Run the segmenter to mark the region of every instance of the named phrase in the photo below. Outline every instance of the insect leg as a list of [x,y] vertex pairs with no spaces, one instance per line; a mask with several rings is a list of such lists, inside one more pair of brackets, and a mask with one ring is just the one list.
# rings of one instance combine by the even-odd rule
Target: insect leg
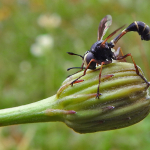
[[132,53],[129,53],[123,56],[119,56],[115,59],[118,60],[120,60],[125,58],[129,56],[130,56],[133,62],[137,75],[139,75],[146,83],[149,88],[150,84],[142,74],[141,75],[136,64],[131,54]]
[[[74,83],[78,83],[78,81],[76,81],[85,75],[87,70],[92,62],[96,62],[96,63],[98,62],[94,59],[91,59],[91,60],[85,69],[83,75],[80,76],[69,84],[71,84],[72,87]],[[83,64],[82,63],[82,65],[83,65]]]
[[99,98],[99,97],[101,94],[100,95],[99,90],[101,79],[102,68],[104,64],[104,62],[102,62],[101,65],[99,76],[99,84],[98,85],[96,98],[100,99]]
[[[121,52],[121,55],[124,56],[124,55],[122,50],[119,46],[116,51],[114,53],[115,57],[118,57],[119,56],[119,52]],[[126,61],[125,57],[123,60],[126,62]]]
[[[105,64],[105,62],[101,62],[101,66],[99,76],[99,82],[97,90],[96,98],[100,99],[99,98],[100,94],[101,95],[99,91],[101,80],[102,69],[104,64]],[[111,75],[107,75],[107,79],[113,76],[112,73]]]

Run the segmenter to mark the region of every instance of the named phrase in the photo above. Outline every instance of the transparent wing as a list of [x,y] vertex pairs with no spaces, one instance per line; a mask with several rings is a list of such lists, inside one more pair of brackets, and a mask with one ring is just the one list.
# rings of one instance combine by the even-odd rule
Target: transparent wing
[[112,19],[111,15],[106,15],[100,22],[98,30],[98,42],[100,39],[101,41],[103,37],[108,29],[112,23]]

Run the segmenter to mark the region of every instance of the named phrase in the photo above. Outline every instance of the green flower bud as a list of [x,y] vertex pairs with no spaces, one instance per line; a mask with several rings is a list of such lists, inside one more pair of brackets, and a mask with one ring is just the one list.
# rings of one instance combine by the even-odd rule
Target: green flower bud
[[[148,89],[149,85],[147,81],[147,83],[136,72],[133,64],[124,62],[113,63],[103,66],[100,87],[100,92],[101,94],[98,100],[96,97],[99,80],[100,67],[95,70],[87,70],[86,75],[81,78],[79,83],[76,83],[72,86],[69,84],[74,80],[83,74],[83,71],[73,75],[66,79],[58,91],[56,95],[50,97],[40,101],[26,105],[5,109],[0,110],[0,126],[5,126],[9,125],[25,123],[46,122],[59,121],[63,122],[68,126],[77,132],[82,133],[87,133],[100,131],[111,130],[126,127],[132,125],[140,121],[146,117],[149,113],[150,109],[150,98],[148,94]],[[143,75],[141,70],[139,67],[139,72]]]
[[[111,130],[126,127],[134,124],[140,121],[146,117],[149,113],[150,109],[150,98],[148,95],[148,85],[140,76],[136,74],[135,69],[133,64],[124,62],[116,63],[112,63],[103,67],[101,80],[100,87],[100,91],[101,95],[98,100],[96,97],[97,89],[99,78],[99,68],[95,70],[88,70],[85,76],[84,76],[79,80],[84,80],[83,82],[77,83],[72,86],[69,84],[79,76],[83,74],[83,72],[81,72],[71,76],[64,81],[61,87],[58,91],[56,96],[58,97],[57,102],[59,105],[59,109],[71,111],[72,109],[75,113],[68,113],[63,115],[63,121],[68,126],[77,132],[82,133],[86,133],[100,131]],[[140,73],[143,75],[141,69],[139,68]]]

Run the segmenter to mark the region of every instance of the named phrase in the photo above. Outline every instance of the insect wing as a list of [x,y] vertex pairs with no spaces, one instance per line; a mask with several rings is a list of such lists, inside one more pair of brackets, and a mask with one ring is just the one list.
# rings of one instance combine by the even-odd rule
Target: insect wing
[[108,29],[112,23],[112,19],[111,15],[108,15],[104,17],[100,22],[98,30],[98,42],[100,39],[101,41],[103,37]]

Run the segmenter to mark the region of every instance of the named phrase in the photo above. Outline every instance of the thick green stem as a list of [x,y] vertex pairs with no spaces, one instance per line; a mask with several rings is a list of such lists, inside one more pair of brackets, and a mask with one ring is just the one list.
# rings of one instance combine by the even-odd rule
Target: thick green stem
[[[31,123],[39,122],[56,121],[61,121],[62,119],[61,114],[60,116],[60,111],[56,111],[54,113],[53,108],[54,110],[57,106],[56,107],[57,103],[55,102],[56,96],[56,95],[53,96],[40,101],[34,103],[21,106],[12,108],[4,109],[0,110],[0,126],[4,126],[16,124]],[[46,112],[48,109],[49,115],[46,115]],[[56,109],[57,110],[58,108]]]

